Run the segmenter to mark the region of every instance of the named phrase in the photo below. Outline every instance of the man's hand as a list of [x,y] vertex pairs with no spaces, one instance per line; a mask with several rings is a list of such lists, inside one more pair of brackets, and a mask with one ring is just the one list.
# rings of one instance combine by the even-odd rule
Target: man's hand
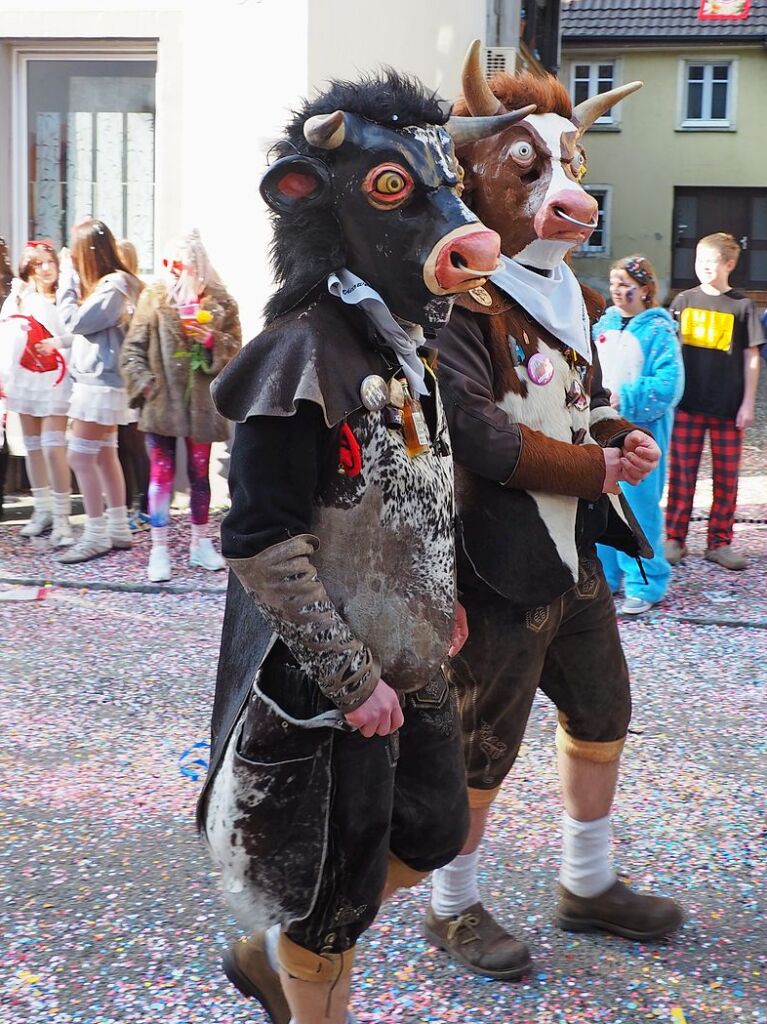
[[737,429],[742,431],[752,426],[754,421],[754,404],[744,401],[738,410],[736,417],[736,425]]
[[353,711],[344,715],[345,720],[359,731],[364,737],[369,738],[375,735],[386,736],[394,732],[404,724],[404,718],[397,693],[380,678],[375,689],[369,698],[361,705]]
[[603,451],[606,471],[602,489],[602,493],[611,493],[616,494],[620,493],[619,482],[622,478],[622,458],[621,449],[615,448],[605,448]]
[[622,474],[621,478],[630,484],[637,484],[652,472],[658,465],[661,455],[660,450],[653,438],[641,431],[633,430],[625,437],[621,453],[621,466]]
[[466,613],[464,608],[460,602],[456,602],[455,613],[448,657],[453,657],[459,653],[468,638],[469,632]]

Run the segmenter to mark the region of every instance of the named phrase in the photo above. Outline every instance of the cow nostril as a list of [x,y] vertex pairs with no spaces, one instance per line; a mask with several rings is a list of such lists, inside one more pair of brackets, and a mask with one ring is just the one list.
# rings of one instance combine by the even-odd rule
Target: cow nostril
[[460,269],[462,269],[468,266],[466,259],[462,256],[460,252],[453,250],[450,255],[450,260],[453,267]]

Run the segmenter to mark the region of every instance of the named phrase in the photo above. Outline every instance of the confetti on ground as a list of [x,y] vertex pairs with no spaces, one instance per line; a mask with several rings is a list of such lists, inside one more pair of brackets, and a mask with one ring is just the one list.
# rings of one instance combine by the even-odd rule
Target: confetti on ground
[[26,602],[43,600],[47,592],[47,588],[34,586],[12,586],[10,587],[0,587],[0,601],[5,602]]
[[[190,593],[95,591],[93,585],[142,581],[149,540],[140,536],[135,550],[66,569],[44,564],[10,527],[0,527],[0,577],[41,575],[71,583],[24,608],[0,605],[0,906],[0,1024],[265,1024],[265,1014],[231,987],[217,966],[222,950],[239,934],[217,891],[216,878],[194,829],[194,804],[201,782],[223,605],[224,573],[212,577],[219,592],[206,592],[211,577],[182,564],[188,526],[180,519],[173,527],[178,584],[189,585]],[[424,940],[420,929],[429,890],[425,884],[394,899],[361,943],[356,972],[355,1017],[366,1024],[767,1024],[767,878],[765,694],[767,690],[767,633],[751,626],[767,620],[767,531],[759,525],[742,525],[738,539],[757,556],[753,569],[729,575],[693,555],[676,571],[669,599],[647,617],[620,623],[633,678],[635,708],[614,819],[616,863],[623,877],[639,888],[675,895],[686,907],[687,920],[679,934],[666,943],[636,944],[613,937],[566,934],[553,926],[561,812],[555,769],[553,710],[538,698],[518,764],[492,814],[480,880],[484,900],[533,949],[533,970],[520,984],[500,983],[464,973]],[[743,626],[701,624],[692,619],[706,617],[746,622]],[[691,547],[701,551],[704,526],[696,524]]]

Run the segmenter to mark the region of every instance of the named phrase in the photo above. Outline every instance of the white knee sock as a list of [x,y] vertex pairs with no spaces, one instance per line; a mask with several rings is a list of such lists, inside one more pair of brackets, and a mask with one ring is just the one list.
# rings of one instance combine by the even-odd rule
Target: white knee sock
[[478,849],[472,853],[458,856],[445,867],[435,870],[432,874],[432,887],[431,904],[435,914],[442,918],[456,916],[480,900],[477,882],[477,869],[480,851]]
[[570,892],[585,899],[605,893],[617,880],[610,863],[611,832],[609,815],[597,820],[586,822],[576,820],[563,813],[563,851],[559,882]]

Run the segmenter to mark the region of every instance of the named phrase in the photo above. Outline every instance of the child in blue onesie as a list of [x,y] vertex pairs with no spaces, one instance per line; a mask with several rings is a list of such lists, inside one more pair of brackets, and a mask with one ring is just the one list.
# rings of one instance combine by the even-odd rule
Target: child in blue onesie
[[637,254],[617,261],[610,271],[610,294],[613,304],[593,328],[593,332],[605,385],[612,393],[611,403],[625,417],[653,434],[662,454],[658,468],[638,484],[625,491],[632,508],[655,552],[654,559],[643,564],[647,579],[645,583],[637,562],[629,556],[603,545],[596,546],[609,584],[617,592],[623,582],[625,597],[621,610],[625,614],[643,614],[665,596],[671,570],[663,551],[663,518],[660,506],[666,475],[667,457],[675,407],[681,397],[684,381],[682,359],[673,318],[657,304],[657,277],[650,262]]

